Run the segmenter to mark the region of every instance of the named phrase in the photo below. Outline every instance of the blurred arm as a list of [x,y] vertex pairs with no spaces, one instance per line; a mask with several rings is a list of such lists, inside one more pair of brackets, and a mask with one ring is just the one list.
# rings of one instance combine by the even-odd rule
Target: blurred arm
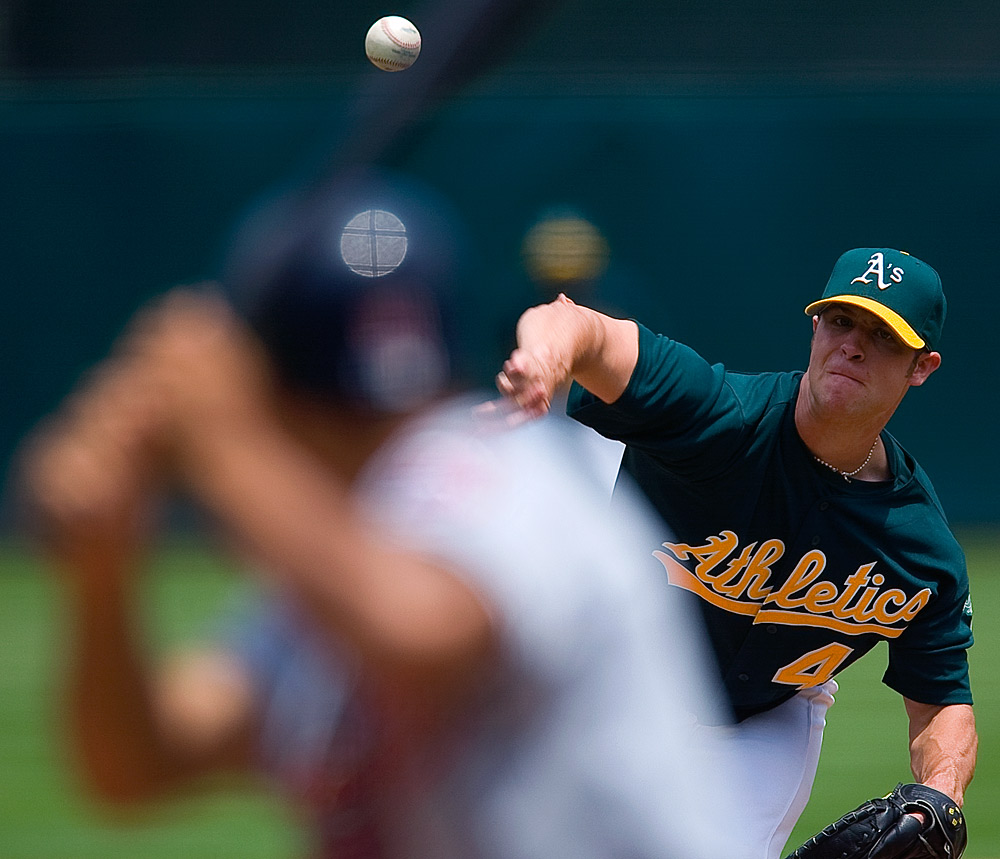
[[[191,673],[173,668],[165,685],[148,663],[137,624],[140,616],[135,588],[150,515],[153,475],[145,440],[146,425],[155,415],[141,380],[114,363],[102,368],[27,445],[23,463],[23,490],[37,519],[44,547],[64,587],[71,626],[69,644],[68,712],[73,744],[88,782],[102,798],[122,805],[153,797],[194,777],[244,760],[247,712],[235,715],[232,708],[213,712],[205,705],[223,679],[202,673],[200,685]],[[185,672],[186,700],[200,703],[206,716],[200,724],[175,703],[177,696],[165,690],[176,689]]]
[[[73,741],[89,783],[101,798],[121,805],[154,799],[172,790],[188,787],[207,775],[248,769],[252,704],[250,681],[240,665],[223,652],[193,652],[173,658],[167,667],[152,666],[144,652],[144,644],[135,628],[138,615],[135,596],[101,552],[88,550],[79,554],[60,552],[57,560],[62,572],[75,581],[68,586],[75,619],[70,666],[69,709]],[[106,577],[102,585],[93,581],[99,576]]]
[[[438,713],[473,683],[492,656],[493,626],[488,608],[460,576],[431,559],[397,548],[359,512],[343,475],[287,428],[288,413],[279,411],[265,361],[256,342],[223,305],[202,296],[179,293],[163,304],[149,328],[139,333],[136,348],[154,368],[163,400],[170,409],[174,451],[181,478],[197,499],[261,561],[264,569],[300,595],[301,601],[336,639],[352,645],[367,672],[408,705]],[[378,444],[357,431],[346,432],[334,455],[357,463]],[[322,412],[313,425],[322,434],[333,416]]]
[[909,733],[911,768],[916,780],[940,791],[951,797],[960,805],[964,802],[964,794],[974,775],[978,742],[973,711],[971,705],[932,705],[920,703],[903,698],[909,720]]
[[562,294],[554,302],[527,309],[517,324],[517,347],[496,377],[498,390],[531,416],[547,412],[555,392],[572,378],[604,402],[611,403],[618,399],[627,387],[638,360],[638,329],[635,322],[613,318],[575,303]]
[[452,694],[461,693],[477,676],[490,651],[491,620],[478,595],[449,570],[420,555],[396,549],[360,516],[346,488],[331,481],[320,465],[272,423],[260,421],[236,434],[201,425],[194,445],[185,453],[187,479],[201,503],[242,539],[265,566],[300,595],[301,600],[338,639],[346,638],[354,647],[368,671],[412,703],[437,708],[446,705]]

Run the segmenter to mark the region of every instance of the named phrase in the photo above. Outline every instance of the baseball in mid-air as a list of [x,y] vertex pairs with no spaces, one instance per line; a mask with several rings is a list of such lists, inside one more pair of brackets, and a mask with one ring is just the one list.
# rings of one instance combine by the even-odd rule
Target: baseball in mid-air
[[400,71],[409,68],[418,57],[421,47],[421,36],[416,27],[406,18],[392,15],[380,18],[369,28],[365,41],[366,53],[370,61],[379,68],[388,71]]

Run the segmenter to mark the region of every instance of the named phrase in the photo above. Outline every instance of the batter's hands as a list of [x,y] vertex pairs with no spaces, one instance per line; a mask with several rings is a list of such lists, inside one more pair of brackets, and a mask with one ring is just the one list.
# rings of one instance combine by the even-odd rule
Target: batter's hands
[[140,372],[114,357],[98,367],[67,400],[63,407],[27,440],[18,457],[18,491],[41,541],[54,555],[74,560],[85,556],[123,561],[131,557],[143,543],[152,517],[159,456],[156,441],[162,416],[158,404]]
[[243,429],[260,422],[270,415],[273,389],[269,367],[255,341],[222,298],[206,290],[176,289],[139,317],[123,344],[123,349],[133,363],[143,369],[151,389],[155,391],[164,414],[165,443],[183,460],[185,456],[196,455],[213,439],[237,438]]

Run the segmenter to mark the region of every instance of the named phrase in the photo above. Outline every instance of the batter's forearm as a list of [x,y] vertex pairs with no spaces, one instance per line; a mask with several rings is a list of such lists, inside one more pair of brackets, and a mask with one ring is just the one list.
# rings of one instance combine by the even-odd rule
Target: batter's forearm
[[70,593],[73,629],[68,684],[70,727],[74,744],[89,785],[104,799],[119,804],[131,804],[155,796],[174,783],[178,764],[161,743],[150,693],[150,677],[133,625],[133,595],[129,592],[130,584],[105,566],[101,558],[89,553],[63,553],[57,563],[64,568]]
[[236,433],[203,425],[184,456],[188,484],[200,502],[235,534],[282,584],[299,593],[316,617],[338,640],[351,642],[365,666],[404,694],[424,697],[460,691],[477,673],[492,643],[492,623],[479,597],[461,578],[417,555],[393,547],[356,508],[348,488],[335,482],[310,456],[269,423],[264,421]]

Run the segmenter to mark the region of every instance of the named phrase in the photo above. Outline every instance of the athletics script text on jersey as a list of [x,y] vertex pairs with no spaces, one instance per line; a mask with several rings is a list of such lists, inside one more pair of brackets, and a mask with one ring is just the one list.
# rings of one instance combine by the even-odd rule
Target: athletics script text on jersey
[[[666,569],[670,582],[729,612],[752,617],[754,624],[790,625],[823,628],[849,635],[875,634],[889,638],[897,638],[931,599],[931,591],[926,587],[911,595],[896,587],[885,587],[885,577],[876,570],[877,562],[864,563],[838,583],[827,571],[827,558],[823,552],[815,549],[806,552],[796,563],[785,581],[775,587],[772,583],[772,567],[785,553],[784,543],[776,539],[750,543],[740,549],[738,535],[726,530],[698,547],[683,543],[663,543],[664,550],[653,553]],[[833,642],[778,670],[772,681],[806,688],[827,680],[854,649]],[[680,561],[693,562],[690,569]]]
[[[875,633],[890,638],[897,637],[930,599],[931,591],[925,588],[910,596],[898,588],[883,588],[885,578],[875,570],[877,562],[864,564],[848,575],[840,586],[827,578],[821,580],[827,565],[826,554],[816,549],[808,551],[798,560],[788,578],[776,589],[771,586],[771,568],[785,553],[783,541],[775,539],[747,544],[737,556],[740,541],[734,532],[724,531],[700,547],[677,542],[662,544],[669,553],[658,551],[653,553],[665,566],[671,582],[730,612],[754,616],[754,622],[825,627],[849,634]],[[696,560],[693,571],[677,562]]]

